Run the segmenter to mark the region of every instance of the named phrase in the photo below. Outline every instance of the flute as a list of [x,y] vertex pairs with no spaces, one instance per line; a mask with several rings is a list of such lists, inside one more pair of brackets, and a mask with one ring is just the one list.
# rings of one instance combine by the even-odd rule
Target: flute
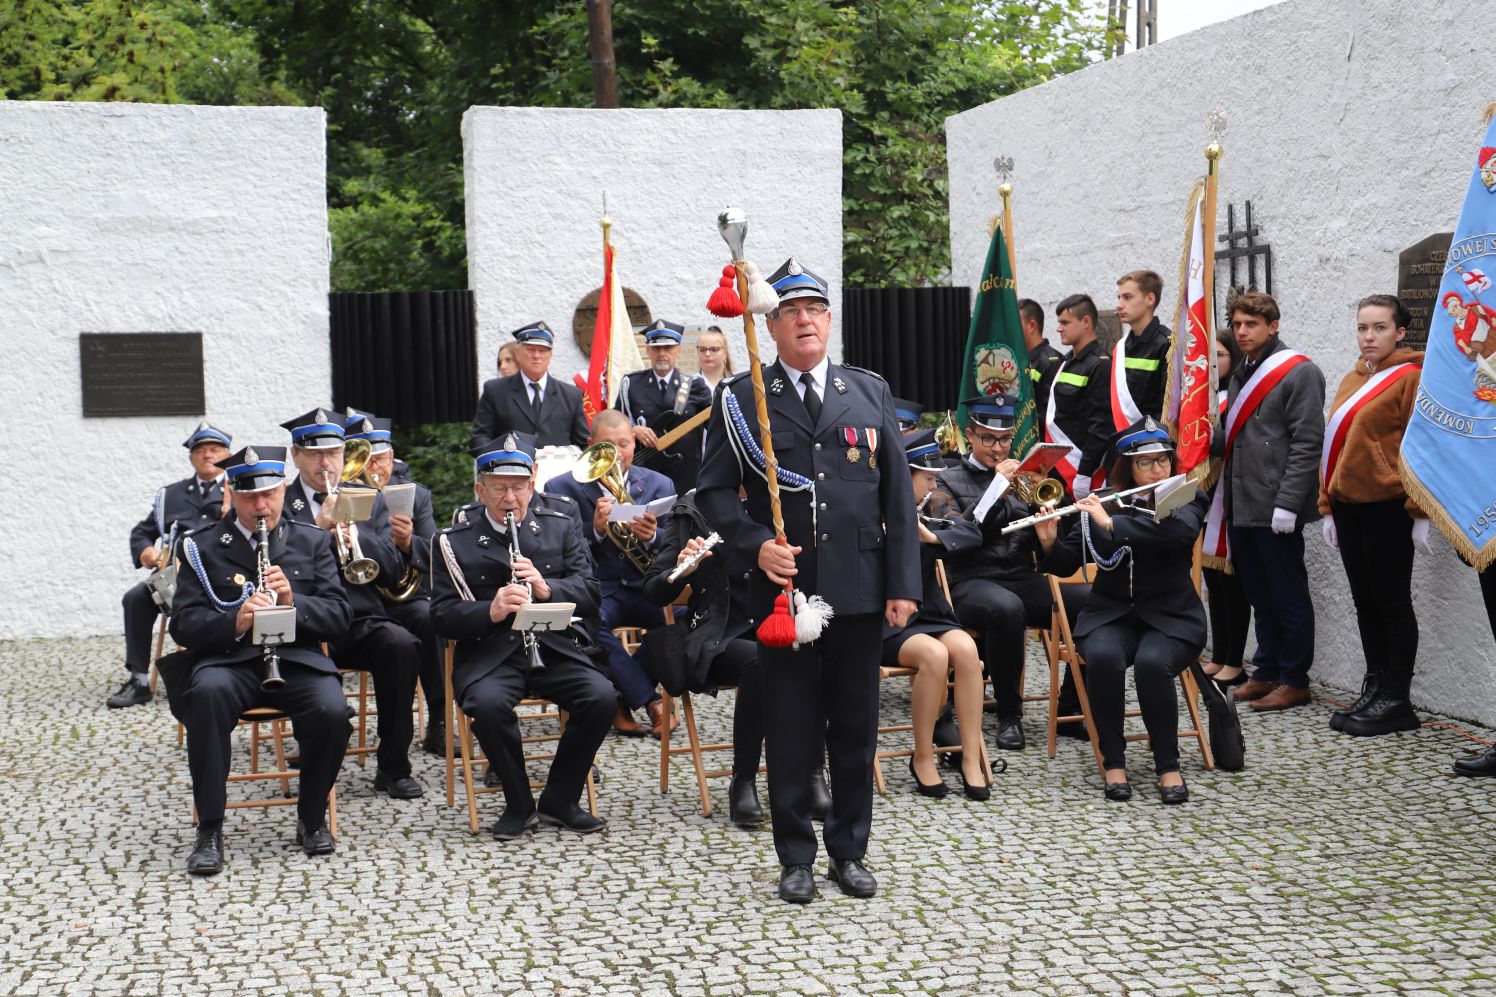
[[[1072,505],[1053,510],[1049,513],[1032,515],[1013,522],[1004,527],[1001,532],[1004,535],[1040,523],[1064,517],[1081,510],[1079,504]],[[1155,489],[1164,482],[1152,483],[1098,497],[1098,500],[1104,503],[1123,499],[1132,495]]]
[[697,565],[705,556],[711,548],[722,542],[720,534],[714,531],[704,539],[702,546],[693,554],[677,565],[667,577],[667,582],[674,583],[688,571]]

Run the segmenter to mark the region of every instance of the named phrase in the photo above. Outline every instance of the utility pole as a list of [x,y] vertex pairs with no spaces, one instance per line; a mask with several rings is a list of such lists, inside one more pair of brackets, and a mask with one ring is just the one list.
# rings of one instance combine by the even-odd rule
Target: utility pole
[[587,0],[589,37],[594,89],[594,106],[601,108],[619,108],[611,16],[611,0]]

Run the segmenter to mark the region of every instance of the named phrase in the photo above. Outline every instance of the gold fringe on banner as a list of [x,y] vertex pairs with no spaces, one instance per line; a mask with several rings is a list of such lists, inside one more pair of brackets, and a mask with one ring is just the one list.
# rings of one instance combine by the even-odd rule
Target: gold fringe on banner
[[1399,458],[1399,473],[1407,493],[1445,537],[1460,556],[1478,571],[1484,571],[1496,563],[1496,541],[1490,542],[1483,548],[1477,548],[1463,531],[1453,520],[1420,480],[1412,473],[1405,460]]

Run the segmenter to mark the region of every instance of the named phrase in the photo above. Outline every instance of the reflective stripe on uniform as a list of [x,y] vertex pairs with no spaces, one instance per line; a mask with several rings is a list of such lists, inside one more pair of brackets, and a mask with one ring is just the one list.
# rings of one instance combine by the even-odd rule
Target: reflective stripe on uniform
[[1036,368],[1029,368],[1029,374],[1032,380],[1036,382],[1041,381],[1043,376],[1042,372]]
[[1073,385],[1079,387],[1085,387],[1089,382],[1089,377],[1086,375],[1082,375],[1069,372],[1061,372],[1056,377],[1056,382]]
[[1136,370],[1155,371],[1159,369],[1162,361],[1159,359],[1154,359],[1127,357],[1125,360],[1125,368],[1131,370]]

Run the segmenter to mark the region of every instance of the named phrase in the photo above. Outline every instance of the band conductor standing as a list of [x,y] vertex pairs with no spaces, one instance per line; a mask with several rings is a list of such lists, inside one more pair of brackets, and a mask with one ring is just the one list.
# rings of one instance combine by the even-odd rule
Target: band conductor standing
[[823,740],[829,764],[832,802],[823,830],[832,878],[848,896],[871,897],[876,891],[876,880],[863,864],[870,831],[883,623],[902,627],[917,610],[921,587],[912,487],[888,384],[870,372],[829,362],[826,352],[831,320],[828,285],[791,258],[769,279],[781,303],[765,317],[779,357],[762,371],[774,451],[778,457],[786,547],[776,543],[750,377],[738,377],[725,384],[710,422],[698,495],[699,507],[746,564],[756,565],[750,588],[750,615],[763,619],[786,583],[829,602],[835,613],[819,639],[795,649],[758,646],[766,715],[768,776],[776,850],[782,865],[779,896],[790,903],[809,903],[817,893],[811,868],[818,850],[811,817],[812,788]]

